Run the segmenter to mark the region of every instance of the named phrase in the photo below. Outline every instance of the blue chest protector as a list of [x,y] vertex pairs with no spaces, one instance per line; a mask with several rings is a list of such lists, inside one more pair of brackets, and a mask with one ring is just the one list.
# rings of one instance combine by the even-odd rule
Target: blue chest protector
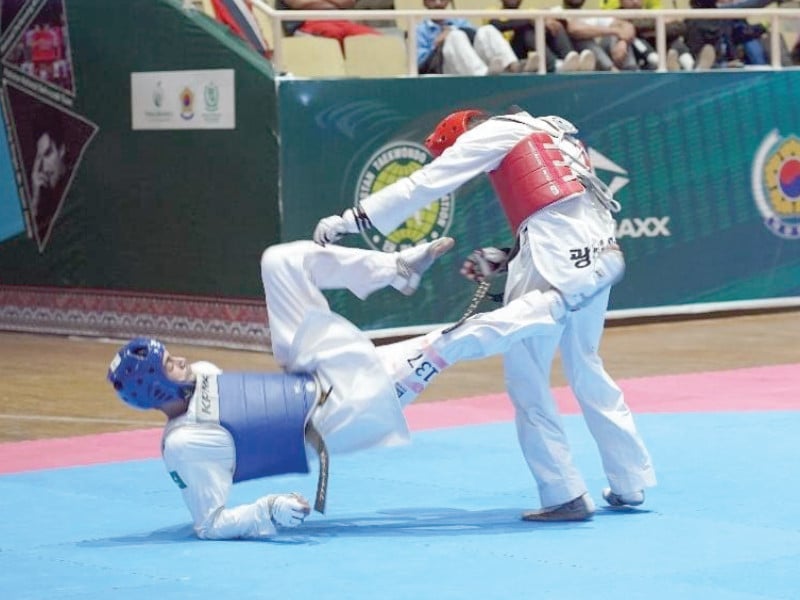
[[253,373],[224,373],[216,377],[219,397],[219,423],[231,433],[234,440],[236,452],[236,466],[233,478],[234,482],[287,473],[308,473],[304,429],[307,418],[314,405],[318,389],[312,376],[303,374]]

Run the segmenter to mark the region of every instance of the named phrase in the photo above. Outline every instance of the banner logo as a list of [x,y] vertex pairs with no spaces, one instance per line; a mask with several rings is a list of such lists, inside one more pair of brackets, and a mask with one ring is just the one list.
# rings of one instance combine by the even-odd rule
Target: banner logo
[[152,97],[154,106],[157,108],[161,107],[163,103],[164,95],[163,89],[159,80],[154,89]]
[[206,111],[215,112],[219,109],[219,89],[214,82],[211,82],[204,87],[204,98]]
[[628,218],[621,219],[617,222],[615,235],[618,239],[627,237],[634,238],[647,237],[645,238],[662,237],[671,237],[671,232],[669,228],[670,216],[664,216],[662,217]]
[[[370,159],[358,179],[355,202],[359,201],[402,178],[407,177],[431,161],[432,157],[425,147],[414,142],[396,141],[381,147]],[[390,253],[425,241],[430,241],[446,235],[452,223],[454,195],[448,194],[422,209],[386,237],[375,229],[361,233],[367,244],[374,249]]]
[[184,87],[180,94],[181,113],[181,117],[186,120],[191,120],[194,116],[194,92],[188,87]]
[[783,138],[777,130],[772,130],[763,140],[754,157],[751,174],[752,192],[756,206],[762,216],[764,224],[774,235],[786,239],[800,239],[800,139],[793,134]]

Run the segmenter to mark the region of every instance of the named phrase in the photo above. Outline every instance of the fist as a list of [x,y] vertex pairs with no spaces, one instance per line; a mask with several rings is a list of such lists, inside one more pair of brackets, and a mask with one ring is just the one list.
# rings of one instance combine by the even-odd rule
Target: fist
[[290,528],[296,527],[303,523],[304,519],[310,514],[311,508],[307,500],[302,495],[295,493],[290,494],[282,494],[271,497],[270,505],[270,514],[273,521],[278,526]]
[[462,265],[460,272],[463,276],[471,281],[479,283],[499,273],[505,271],[507,264],[508,251],[492,247],[488,247],[475,250],[467,257]]

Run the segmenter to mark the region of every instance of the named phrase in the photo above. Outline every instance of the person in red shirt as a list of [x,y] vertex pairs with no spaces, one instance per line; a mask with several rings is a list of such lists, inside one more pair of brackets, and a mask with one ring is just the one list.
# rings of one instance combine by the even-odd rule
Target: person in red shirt
[[[284,34],[293,35],[298,31],[305,34],[332,38],[338,40],[343,47],[343,41],[346,37],[365,34],[380,35],[379,31],[362,23],[341,19],[330,20],[283,21]],[[355,0],[277,0],[276,8],[280,10],[348,10],[354,8]]]

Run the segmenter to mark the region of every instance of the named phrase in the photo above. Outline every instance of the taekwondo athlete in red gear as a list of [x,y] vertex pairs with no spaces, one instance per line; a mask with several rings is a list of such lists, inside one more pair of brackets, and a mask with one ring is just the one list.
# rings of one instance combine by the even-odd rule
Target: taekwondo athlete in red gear
[[[657,482],[651,460],[620,389],[607,373],[598,354],[611,286],[622,276],[625,261],[616,249],[614,213],[620,206],[592,169],[587,153],[573,124],[557,116],[535,117],[524,111],[491,117],[479,110],[463,110],[448,115],[425,141],[435,160],[361,201],[353,208],[319,221],[313,236],[318,244],[334,243],[341,237],[373,226],[386,236],[417,211],[483,173],[488,174],[519,247],[509,262],[504,302],[512,302],[534,291],[557,289],[572,308],[559,326],[546,335],[521,340],[504,357],[506,385],[514,406],[518,439],[524,456],[537,483],[542,508],[522,515],[527,520],[569,521],[590,519],[596,508],[584,480],[574,463],[548,379],[556,350],[560,350],[565,373],[598,447],[609,486],[602,495],[611,506],[635,506],[644,502],[644,490]],[[462,271],[474,277],[482,251],[475,251]],[[501,261],[482,261],[485,269]]]
[[162,455],[169,474],[182,493],[198,537],[208,539],[273,537],[281,528],[299,526],[310,512],[309,503],[299,494],[268,494],[251,503],[228,508],[227,501],[233,483],[287,473],[307,473],[308,440],[303,432],[310,420],[332,454],[405,443],[410,437],[402,411],[451,363],[504,353],[522,339],[535,335],[551,335],[567,312],[563,299],[556,291],[534,292],[491,312],[475,315],[452,333],[434,332],[394,344],[375,347],[367,336],[346,319],[332,312],[321,290],[345,288],[361,299],[388,285],[407,295],[415,293],[423,273],[454,244],[448,237],[393,253],[334,246],[323,247],[308,240],[270,246],[262,255],[261,268],[274,357],[285,373],[223,373],[214,365],[171,356],[160,341],[138,337],[121,348],[112,360],[107,377],[122,400],[134,408],[162,410],[168,418],[163,434]]

